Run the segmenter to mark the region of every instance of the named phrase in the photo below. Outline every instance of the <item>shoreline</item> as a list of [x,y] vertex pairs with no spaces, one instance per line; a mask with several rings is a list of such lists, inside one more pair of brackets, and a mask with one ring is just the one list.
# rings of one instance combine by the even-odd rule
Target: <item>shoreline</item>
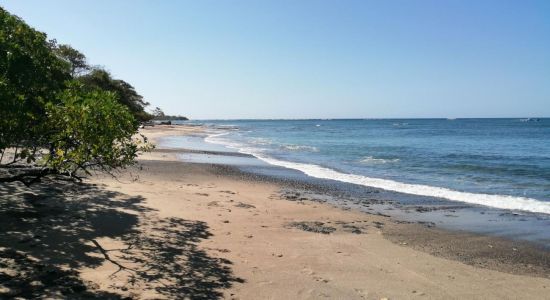
[[[145,165],[165,163],[173,168],[194,168],[208,178],[205,189],[219,181],[227,183],[229,187],[243,187],[245,191],[239,190],[224,196],[240,195],[249,199],[268,189],[270,195],[252,203],[231,199],[250,209],[250,213],[239,227],[258,227],[253,220],[260,212],[251,213],[261,205],[284,205],[286,214],[280,214],[276,218],[279,222],[276,232],[271,238],[286,240],[287,236],[297,235],[305,239],[314,239],[306,243],[307,247],[317,247],[316,242],[324,239],[351,242],[345,246],[353,248],[354,255],[348,257],[356,259],[347,266],[353,269],[360,263],[373,264],[367,260],[380,259],[403,264],[407,257],[422,258],[420,264],[413,263],[403,270],[393,272],[404,276],[410,272],[428,272],[424,276],[432,276],[432,283],[437,281],[437,286],[445,287],[446,292],[434,287],[418,292],[419,288],[397,289],[393,283],[383,287],[386,293],[344,288],[346,294],[334,294],[336,290],[342,293],[342,287],[327,290],[327,295],[374,299],[383,297],[410,298],[423,294],[437,298],[446,297],[465,297],[474,295],[474,291],[459,291],[446,285],[457,285],[456,281],[476,286],[475,295],[490,298],[524,296],[529,292],[534,297],[544,297],[550,282],[550,252],[529,243],[485,235],[434,228],[421,224],[400,221],[396,218],[344,209],[312,199],[304,199],[291,193],[305,188],[243,172],[232,166],[187,163],[178,161],[176,154],[183,150],[159,148],[142,158]],[[236,273],[249,280],[268,270],[265,278],[276,277],[272,272],[282,272],[285,278],[278,278],[292,286],[297,277],[284,275],[294,267],[273,265],[268,268],[250,266],[250,260],[254,261],[253,252],[265,247],[253,243],[245,247],[258,234],[254,229],[249,234],[244,234],[244,240],[229,242],[226,237],[216,244],[219,249],[229,249],[227,256],[234,264]],[[235,209],[235,203],[228,208],[218,200],[199,192],[198,197],[206,197],[201,206],[206,205],[207,210],[220,210],[227,213],[219,213],[214,216],[214,222],[221,222],[223,229],[212,228],[215,236],[222,235],[235,236],[235,231],[242,234],[242,228],[225,231],[227,224],[232,224],[232,220],[225,220]],[[251,298],[266,287],[260,281],[255,283],[248,281],[235,287],[224,294],[229,299],[233,293],[240,298]],[[323,267],[333,279],[328,282],[343,284],[342,280],[350,281],[349,275],[339,272],[332,274],[337,269],[343,270],[341,265],[324,262]],[[357,252],[360,247],[373,242],[383,244],[376,255]],[[443,282],[436,279],[442,274],[449,271],[455,275],[457,269],[465,276],[459,280],[453,275],[449,275],[450,282]],[[276,286],[274,280],[267,280],[273,285],[264,296],[272,297],[284,290],[284,286]],[[353,273],[367,282],[372,282],[373,271],[365,267],[364,272]],[[287,296],[302,298],[313,297],[313,294],[301,295],[294,289]],[[508,291],[504,282],[514,283],[516,292]],[[288,256],[283,253],[271,253],[274,260]],[[502,277],[497,285],[491,285],[492,276]],[[425,265],[438,264],[439,268],[426,270]],[[534,283],[537,287],[526,291],[527,282]],[[264,213],[268,218],[275,207],[270,207]],[[475,283],[476,276],[483,276],[482,282]],[[414,280],[408,286],[423,286]],[[292,258],[297,257],[300,262],[304,257],[289,254]],[[292,210],[308,209],[306,214]],[[342,250],[332,254],[324,253],[326,259]],[[319,278],[315,283],[328,284]],[[152,139],[168,135],[163,132]],[[254,192],[246,191],[249,184]],[[323,230],[334,231],[323,235]],[[302,290],[309,284],[302,283]],[[380,268],[379,272],[388,272]],[[273,243],[265,242],[273,247]]]
[[[434,223],[414,218],[402,218],[403,214],[393,215],[387,213],[395,209],[405,210],[402,205],[396,205],[391,198],[388,202],[392,208],[360,210],[360,205],[354,207],[346,203],[356,201],[353,196],[349,196],[347,191],[341,190],[332,185],[328,187],[325,181],[315,182],[284,178],[243,170],[237,165],[215,162],[210,164],[215,170],[216,176],[224,176],[239,180],[257,182],[266,182],[277,186],[282,191],[282,196],[288,201],[310,201],[342,210],[352,210],[364,214],[381,216],[399,224],[410,224],[418,229],[412,230],[407,230],[409,236],[420,230],[433,232],[433,236],[454,235],[462,239],[466,238],[478,243],[480,239],[486,239],[489,245],[492,240],[496,244],[513,249],[520,247],[534,250],[535,252],[550,253],[548,246],[530,241],[512,238],[508,236],[497,236],[486,233],[475,232],[468,230],[441,227]],[[210,158],[219,155],[231,157],[246,157],[258,159],[252,155],[243,153],[213,150],[204,150],[168,147],[157,147],[155,152],[169,155],[169,159],[176,162],[196,164],[200,166],[206,162],[184,162],[175,155],[180,154],[195,154],[206,155]],[[179,132],[183,135],[189,135],[189,128],[192,134],[204,134],[205,128],[201,126],[172,125],[168,132],[162,128],[154,129],[153,138],[157,146],[160,139],[167,137],[173,137],[173,131]],[[428,205],[412,206],[412,209],[423,212],[432,210],[450,210],[463,208],[465,204],[457,203],[451,201],[449,206],[444,205],[440,208],[432,208]],[[414,247],[435,254],[440,254],[426,245],[410,243]],[[386,201],[374,200],[367,203],[374,206],[378,204],[386,208]],[[328,201],[345,197],[351,197],[344,204],[333,201]],[[460,261],[463,254],[442,256]],[[392,232],[391,236],[395,239],[397,235],[406,240],[407,234]],[[368,187],[366,193],[378,192],[374,187],[372,192]],[[520,274],[517,270],[509,272]],[[501,210],[492,207],[486,209]],[[462,252],[468,252],[468,249],[462,249]],[[550,279],[550,270],[548,270],[548,276]],[[349,186],[354,184],[343,183]],[[540,275],[545,272],[536,272]]]
[[[389,215],[402,221],[416,222],[452,231],[461,231],[532,243],[550,250],[550,233],[543,229],[550,224],[550,215],[525,211],[503,209],[487,206],[454,201],[443,198],[418,196],[374,187],[350,183],[336,179],[326,179],[308,175],[298,170],[273,165],[251,154],[243,153],[232,148],[211,143],[202,139],[206,136],[211,136],[210,127],[206,126],[190,136],[178,136],[169,135],[162,137],[163,148],[158,151],[170,151],[177,154],[179,160],[192,163],[203,163],[234,166],[244,177],[249,175],[253,179],[261,178],[274,183],[291,184],[303,188],[307,194],[313,190],[322,198],[327,198],[328,202],[346,209],[358,210],[363,212]],[[213,135],[220,135],[215,131]]]
[[[471,153],[449,136],[444,136],[442,147],[429,148],[433,145],[439,145],[439,140],[422,136],[422,127],[431,126],[447,130],[453,127],[448,121],[430,125],[420,121],[409,126],[409,123],[373,122],[345,122],[341,121],[327,122],[305,121],[296,123],[267,121],[250,122],[242,121],[229,122],[227,126],[237,131],[223,129],[224,121],[213,120],[204,124],[215,131],[204,138],[208,145],[217,144],[235,151],[249,154],[270,165],[293,170],[313,178],[342,182],[420,198],[431,198],[444,201],[489,207],[496,209],[517,211],[550,216],[550,204],[544,186],[545,173],[526,167],[537,165],[537,160],[527,161],[537,156],[522,155],[507,148],[501,149],[509,155],[504,161],[503,156],[490,154],[494,151],[489,148],[483,150],[481,155],[479,148],[471,149],[476,153]],[[357,138],[345,128],[361,132],[369,142],[361,138]],[[412,135],[418,144],[409,143],[407,136],[400,136],[406,132]],[[187,147],[187,143],[197,144],[195,137],[179,144]],[[277,135],[279,130],[288,131],[289,136]],[[340,138],[334,133],[340,130],[343,146],[338,142]],[[396,124],[407,124],[406,128],[394,128]],[[177,139],[168,139],[170,144],[178,144]],[[544,155],[539,162],[541,167],[545,165]],[[478,147],[486,147],[488,143],[479,143]],[[373,132],[360,130],[372,127]],[[496,128],[511,124],[497,124]],[[474,125],[460,123],[466,127]],[[455,138],[466,139],[466,135]],[[505,123],[514,123],[511,119]]]
[[[100,173],[80,184],[51,180],[29,188],[19,184],[0,186],[0,225],[6,230],[0,237],[0,252],[0,271],[14,277],[6,289],[0,281],[0,295],[44,295],[56,298],[66,295],[91,298],[172,299],[176,298],[241,299],[312,299],[325,298],[350,299],[432,299],[478,298],[489,299],[518,298],[545,299],[550,288],[550,252],[527,243],[483,235],[446,230],[424,224],[407,222],[375,212],[368,213],[339,207],[327,200],[334,196],[307,184],[251,174],[229,165],[191,163],[179,161],[177,156],[182,150],[158,148],[140,156],[138,167],[121,172],[117,179]],[[156,126],[142,131],[153,142],[164,136],[198,134],[202,128],[179,126]],[[35,278],[49,277],[50,286],[34,286]]]
[[[383,237],[397,245],[404,246],[440,257],[475,266],[517,275],[523,275],[550,278],[550,250],[535,243],[478,233],[440,228],[430,222],[402,220],[396,217],[377,212],[358,211],[345,206],[333,204],[325,199],[337,198],[322,186],[295,181],[286,181],[267,176],[258,175],[241,170],[234,166],[219,164],[214,164],[207,166],[203,163],[189,163],[180,161],[175,158],[169,162],[184,165],[193,165],[198,168],[207,169],[209,173],[217,177],[227,178],[247,184],[254,183],[273,185],[279,190],[278,194],[279,200],[294,202],[304,205],[320,206],[345,212],[350,212],[361,215],[366,215],[373,220],[374,226],[379,230]],[[186,149],[165,151],[165,149],[159,149],[155,152],[175,154],[190,152],[195,153],[200,151]],[[210,154],[218,152],[205,151],[201,154]],[[315,228],[306,228],[315,232]]]

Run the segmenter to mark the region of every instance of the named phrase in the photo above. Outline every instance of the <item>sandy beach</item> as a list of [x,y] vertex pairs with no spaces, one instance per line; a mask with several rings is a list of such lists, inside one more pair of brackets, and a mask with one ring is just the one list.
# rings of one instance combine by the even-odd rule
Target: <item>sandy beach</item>
[[0,265],[0,300],[31,300],[282,299],[550,299],[550,38],[550,1],[131,1],[77,1],[1,0],[0,5]]
[[[153,152],[142,155],[139,160],[139,167],[121,172],[117,178],[99,174],[81,184],[58,182],[53,186],[47,182],[28,188],[18,184],[1,186],[2,206],[11,207],[11,211],[2,210],[1,225],[5,229],[0,241],[14,250],[0,247],[0,270],[11,277],[0,289],[3,295],[18,294],[24,297],[74,295],[84,298],[184,299],[385,299],[546,299],[550,290],[550,254],[524,243],[466,233],[445,231],[384,216],[345,210],[289,193],[289,187],[281,183],[254,179],[227,166],[185,163],[177,160],[178,150],[157,148]],[[153,141],[163,136],[197,133],[201,127],[175,126],[156,126],[141,131]],[[50,277],[51,286],[36,283],[36,278]]]

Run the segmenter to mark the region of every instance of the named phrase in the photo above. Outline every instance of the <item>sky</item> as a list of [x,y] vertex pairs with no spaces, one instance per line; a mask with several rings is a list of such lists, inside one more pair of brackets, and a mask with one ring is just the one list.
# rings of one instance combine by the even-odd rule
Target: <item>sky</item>
[[150,1],[76,0],[0,0],[0,5],[58,42],[69,44],[84,53],[91,64],[104,66],[115,77],[129,82],[153,107],[158,106],[168,114],[180,114],[195,119],[288,118],[369,118],[550,117],[550,1],[462,0],[358,0],[250,0]]

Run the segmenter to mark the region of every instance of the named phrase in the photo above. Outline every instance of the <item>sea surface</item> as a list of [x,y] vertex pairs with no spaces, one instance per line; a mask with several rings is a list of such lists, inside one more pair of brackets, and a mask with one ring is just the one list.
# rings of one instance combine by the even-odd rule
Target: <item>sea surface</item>
[[550,119],[357,119],[355,120],[218,120],[194,121],[191,123],[209,126],[210,131],[205,140],[210,143],[222,145],[239,152],[250,154],[270,164],[297,170],[314,177],[373,187],[406,194],[431,197],[498,208],[550,214]]

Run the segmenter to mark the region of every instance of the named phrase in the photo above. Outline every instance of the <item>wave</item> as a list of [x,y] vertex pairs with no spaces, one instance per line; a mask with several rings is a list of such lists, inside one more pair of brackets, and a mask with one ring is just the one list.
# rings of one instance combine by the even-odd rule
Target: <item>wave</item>
[[364,164],[381,164],[398,162],[401,160],[397,158],[393,159],[389,159],[375,158],[371,156],[368,156],[358,161]]
[[280,148],[285,150],[296,151],[302,151],[317,152],[319,151],[316,147],[303,145],[299,145],[287,144],[285,145],[281,145]]
[[204,139],[206,142],[216,144],[220,144],[231,148],[235,148],[239,145],[235,143],[231,143],[224,140],[220,140],[219,137],[224,136],[229,134],[231,132],[225,131],[221,133],[217,131],[213,133],[210,132]]
[[240,128],[236,125],[226,124],[212,124],[207,123],[206,126],[212,129],[217,130],[231,130],[238,131],[239,129]]
[[255,138],[251,140],[250,143],[256,145],[271,145],[273,143],[270,139],[266,138]]
[[283,167],[300,171],[309,176],[322,179],[327,179],[376,188],[408,194],[446,199],[448,200],[509,210],[517,210],[538,213],[550,214],[550,202],[545,202],[530,198],[506,195],[486,194],[457,191],[446,188],[417,184],[404,183],[386,179],[368,177],[360,175],[343,173],[332,169],[312,164],[292,162],[276,159],[264,154],[261,149],[247,148],[239,144],[217,138],[228,133],[210,135],[205,141],[224,145],[231,148],[237,149],[239,152],[252,155],[272,165]]

